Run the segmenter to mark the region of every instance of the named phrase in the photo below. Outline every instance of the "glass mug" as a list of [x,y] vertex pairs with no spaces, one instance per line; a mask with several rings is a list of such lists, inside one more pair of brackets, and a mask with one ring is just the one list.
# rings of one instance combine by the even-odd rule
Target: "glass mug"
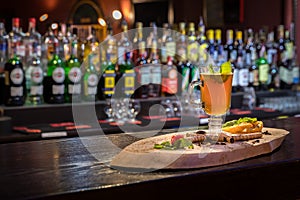
[[[228,61],[220,67],[212,65],[200,66],[198,67],[199,73],[199,80],[191,82],[189,86],[190,103],[199,105],[203,109],[205,113],[209,115],[208,128],[210,139],[217,140],[222,130],[222,125],[227,112],[229,111],[231,103],[232,80],[233,78],[233,69]],[[197,86],[201,87],[200,88],[200,99],[194,100],[191,98],[195,90],[193,89]]]

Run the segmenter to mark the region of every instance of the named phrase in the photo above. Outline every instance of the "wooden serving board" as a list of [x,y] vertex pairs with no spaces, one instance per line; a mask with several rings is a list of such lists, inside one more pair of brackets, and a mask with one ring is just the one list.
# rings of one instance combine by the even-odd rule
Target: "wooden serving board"
[[187,169],[207,167],[227,164],[264,154],[270,153],[280,146],[286,135],[290,133],[283,129],[267,128],[263,128],[263,131],[267,131],[272,135],[263,135],[262,138],[245,141],[236,141],[233,143],[226,143],[226,145],[217,144],[209,145],[194,145],[194,149],[183,150],[174,150],[154,149],[154,144],[163,142],[164,141],[170,141],[173,135],[184,134],[193,131],[178,132],[152,137],[140,140],[129,145],[113,158],[110,164],[112,168],[127,169],[144,169],[148,170],[157,169]]

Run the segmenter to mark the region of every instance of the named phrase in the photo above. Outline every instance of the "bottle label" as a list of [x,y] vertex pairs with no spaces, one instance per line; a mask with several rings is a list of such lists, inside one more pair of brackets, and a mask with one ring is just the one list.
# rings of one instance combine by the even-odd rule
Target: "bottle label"
[[244,87],[248,86],[249,80],[249,70],[245,68],[241,69],[239,71],[239,76],[238,81],[239,79],[239,85],[243,87]]
[[239,69],[235,68],[233,72],[232,86],[235,87],[233,86],[238,86],[239,82]]
[[43,72],[41,68],[37,67],[36,67],[32,69],[30,79],[31,77],[31,82],[35,84],[39,84],[42,83],[43,79]]
[[24,79],[24,75],[23,70],[19,68],[16,68],[12,70],[10,74],[10,78],[13,84],[14,84],[18,85],[22,83]]
[[150,66],[148,65],[144,65],[140,68],[139,72],[140,78],[140,84],[143,85],[147,85],[151,82],[150,75]]
[[82,74],[80,68],[76,67],[74,67],[70,69],[68,76],[69,80],[74,83],[79,83],[81,80]]
[[161,84],[161,66],[159,65],[154,65],[152,66],[151,67],[151,83],[156,84]]
[[194,42],[190,44],[187,47],[187,56],[189,60],[193,62],[197,62],[198,60],[198,43],[196,42]]
[[187,91],[189,86],[189,80],[190,72],[190,68],[186,66],[182,69],[182,75],[181,73],[182,77],[182,85],[181,87],[182,91]]
[[68,93],[71,94],[80,94],[81,92],[81,84],[69,84],[68,87]]
[[292,42],[289,42],[285,43],[285,49],[286,47],[285,54],[286,54],[285,57],[287,59],[293,59],[294,55],[294,47]]
[[281,80],[286,83],[288,84],[292,84],[293,82],[293,71],[288,69],[283,66],[282,65],[279,69],[280,80]]
[[171,94],[176,94],[177,92],[178,84],[177,75],[177,71],[175,69],[171,69],[168,73],[168,77],[163,77],[162,80],[162,92],[168,93]]
[[10,87],[10,95],[13,97],[19,96],[23,96],[23,87],[21,86],[19,87]]
[[53,71],[52,76],[53,80],[57,83],[63,83],[65,79],[65,72],[63,68],[62,67],[58,67]]
[[293,72],[293,82],[294,84],[298,84],[299,82],[299,68],[300,67],[297,66],[293,67],[292,74]]
[[166,55],[167,57],[170,56],[173,58],[175,56],[176,50],[176,43],[174,42],[167,42],[166,45]]
[[249,71],[249,83],[253,85],[251,86],[259,86],[259,73],[258,69],[253,69],[255,70]]
[[117,52],[118,50],[118,64],[120,64],[124,62],[125,61],[125,57],[126,49],[125,47],[119,46]]
[[87,80],[84,85],[85,90],[84,91],[85,95],[96,95],[97,93],[97,92],[98,76],[95,74],[90,74],[87,79]]
[[43,95],[43,85],[40,85],[36,86],[31,86],[30,89],[30,95]]
[[124,76],[124,80],[125,84],[124,85],[124,92],[126,95],[130,95],[134,93],[135,81],[134,79],[135,75],[135,74],[134,70],[125,70]]
[[25,46],[23,45],[17,45],[16,48],[16,54],[22,57],[26,56],[25,55]]
[[53,95],[60,95],[64,94],[64,91],[65,87],[62,83],[61,85],[52,85],[52,91]]
[[187,52],[185,46],[181,45],[180,47],[178,44],[177,49],[177,55],[175,55],[179,58],[176,60],[181,60],[182,61],[186,60],[187,54]]
[[206,61],[207,61],[208,56],[206,50],[208,46],[206,43],[204,43],[200,45],[199,48],[199,54],[200,60],[205,62]]
[[265,83],[267,83],[269,76],[269,64],[262,64],[264,65],[260,65],[259,68],[259,81]]
[[115,80],[115,70],[106,70],[104,74],[103,73],[104,81],[104,94],[106,95],[110,95],[114,94]]

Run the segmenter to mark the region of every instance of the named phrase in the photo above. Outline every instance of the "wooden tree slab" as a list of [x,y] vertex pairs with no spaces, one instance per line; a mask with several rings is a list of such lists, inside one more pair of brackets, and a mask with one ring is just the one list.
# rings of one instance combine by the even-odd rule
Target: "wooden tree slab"
[[226,145],[215,144],[211,145],[194,145],[194,149],[184,150],[172,150],[154,149],[154,144],[163,142],[164,141],[169,141],[173,135],[184,134],[188,131],[172,133],[164,135],[156,136],[140,140],[129,145],[113,158],[111,162],[111,167],[125,170],[138,169],[150,170],[163,169],[187,169],[207,167],[227,164],[230,163],[246,159],[260,155],[270,153],[281,145],[285,137],[289,132],[283,129],[267,128],[263,128],[263,131],[268,131],[271,135],[263,135],[262,138],[245,141],[236,141],[233,143],[226,143]]

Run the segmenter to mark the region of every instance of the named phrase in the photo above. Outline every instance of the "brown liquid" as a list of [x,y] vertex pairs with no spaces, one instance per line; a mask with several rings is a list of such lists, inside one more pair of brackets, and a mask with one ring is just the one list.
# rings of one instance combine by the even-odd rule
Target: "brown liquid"
[[222,115],[226,113],[229,109],[230,108],[231,100],[232,80],[233,74],[224,74],[222,75],[218,73],[219,74],[201,74],[200,76],[200,80],[204,82],[203,86],[201,86],[201,99],[204,104],[203,108],[206,113],[210,115]]

